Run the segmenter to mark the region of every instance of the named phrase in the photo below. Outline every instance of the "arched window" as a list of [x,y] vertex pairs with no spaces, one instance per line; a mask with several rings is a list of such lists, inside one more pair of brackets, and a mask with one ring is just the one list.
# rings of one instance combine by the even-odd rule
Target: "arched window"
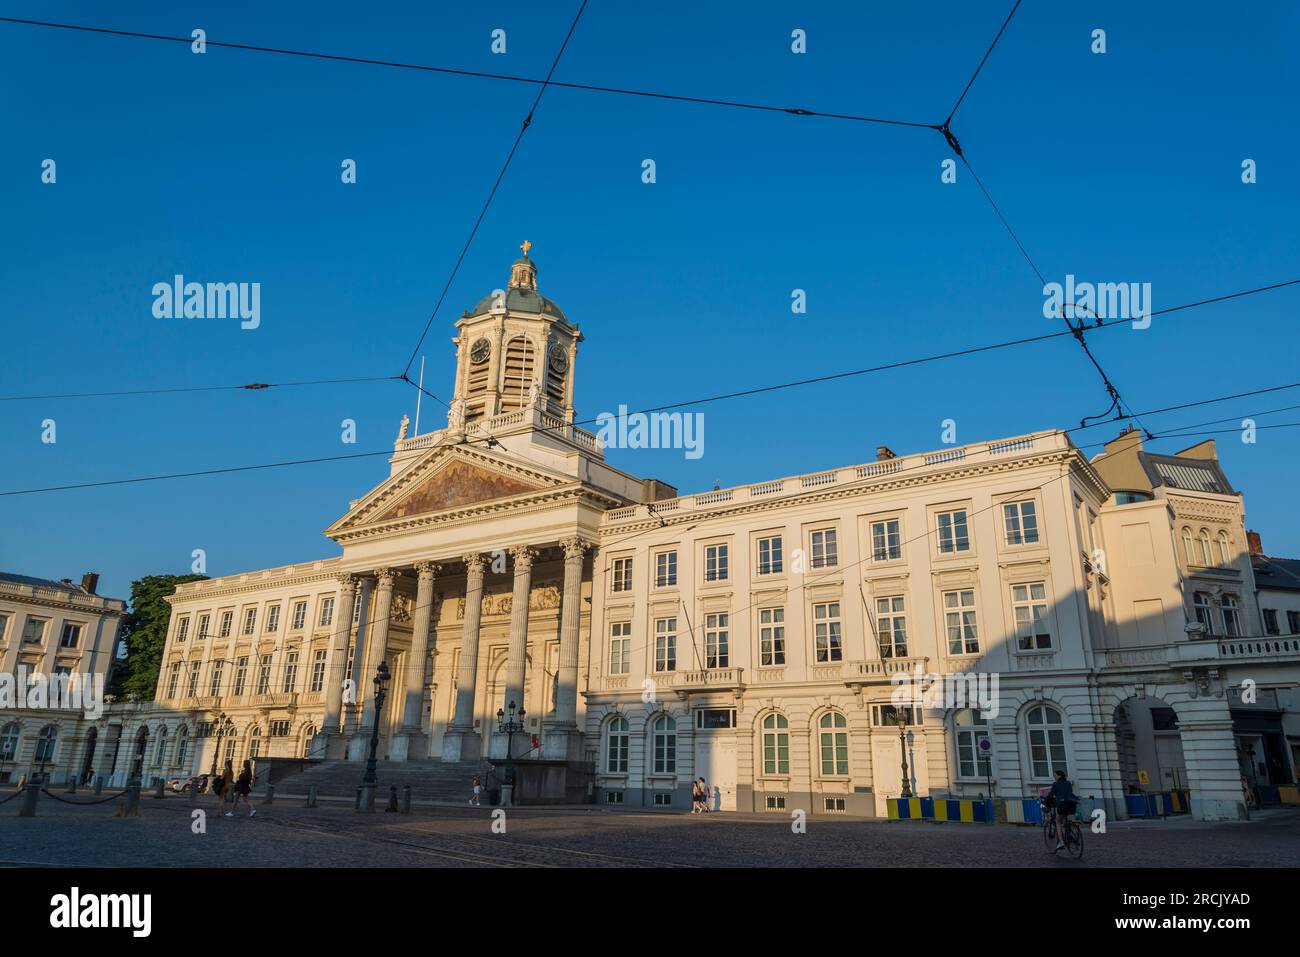
[[819,719],[819,738],[821,761],[821,772],[823,776],[849,775],[847,722],[845,716],[839,712],[828,712]]
[[16,761],[21,733],[20,725],[16,722],[11,722],[0,729],[0,763]]
[[789,773],[789,744],[788,721],[784,716],[778,713],[771,713],[765,717],[762,724],[763,758],[764,773],[771,775],[779,774],[784,775]]
[[1211,635],[1216,633],[1213,622],[1212,611],[1209,596],[1202,592],[1195,592],[1193,596],[1193,609],[1197,621],[1202,627],[1204,635]]
[[1184,527],[1182,530],[1182,539],[1184,550],[1186,563],[1189,565],[1195,564],[1195,558],[1192,533],[1190,527]]
[[155,767],[164,767],[165,761],[168,733],[166,726],[160,726],[157,738],[157,743],[153,762]]
[[653,728],[654,773],[659,774],[675,773],[676,737],[676,725],[674,720],[666,715],[656,718]]
[[182,768],[184,765],[187,757],[188,747],[188,729],[185,725],[181,725],[177,732],[177,738],[173,762],[173,767]]
[[629,727],[626,718],[620,716],[613,719],[608,726],[607,763],[607,772],[614,774],[625,774],[628,770],[629,738]]
[[58,729],[56,725],[47,725],[41,729],[38,736],[35,754],[33,760],[38,763],[43,762],[54,763],[58,739]]
[[517,336],[507,343],[502,371],[501,392],[501,409],[503,413],[523,408],[527,405],[534,378],[534,350],[532,342],[525,336]]
[[237,740],[232,728],[226,740],[225,749],[224,761],[229,762],[233,764],[236,750]]
[[1026,716],[1032,773],[1033,779],[1044,781],[1051,780],[1057,770],[1067,771],[1065,740],[1061,712],[1052,706],[1043,704],[1031,707]]
[[971,779],[987,779],[991,777],[990,759],[980,748],[979,742],[989,737],[988,721],[974,709],[964,709],[957,712],[954,717],[955,739],[959,777]]
[[1232,564],[1231,550],[1228,533],[1222,530],[1218,534],[1218,544],[1221,564],[1226,567]]
[[1240,616],[1240,604],[1235,595],[1224,595],[1221,602],[1221,608],[1224,624],[1224,635],[1228,637],[1241,637]]
[[303,731],[302,754],[302,758],[311,758],[311,753],[312,743],[317,733],[317,728],[313,725],[308,725]]
[[261,731],[259,726],[254,725],[249,733],[248,758],[253,759],[259,757],[261,741]]
[[1202,527],[1199,534],[1201,564],[1207,567],[1213,565],[1213,559],[1211,549],[1211,540],[1209,530]]

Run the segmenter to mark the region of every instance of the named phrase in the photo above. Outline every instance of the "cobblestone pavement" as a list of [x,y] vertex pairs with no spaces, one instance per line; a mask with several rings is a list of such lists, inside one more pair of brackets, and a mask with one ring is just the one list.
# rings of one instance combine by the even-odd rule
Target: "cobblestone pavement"
[[[1049,855],[1037,827],[811,819],[804,834],[793,834],[789,817],[618,811],[599,808],[509,809],[505,834],[493,834],[491,808],[417,807],[410,816],[385,813],[358,815],[344,804],[305,809],[296,800],[258,806],[257,817],[219,818],[210,803],[181,797],[143,798],[141,819],[115,818],[113,804],[73,807],[42,796],[37,818],[18,818],[15,801],[0,810],[0,866],[157,866],[330,867],[415,866],[685,867],[700,866],[986,866],[1070,868],[1106,866],[1207,867],[1294,866],[1300,859],[1300,811],[1268,811],[1253,822],[1212,825],[1177,819],[1164,822],[1116,822],[1103,834],[1086,833],[1083,861]],[[206,811],[207,834],[191,833],[191,811]]]

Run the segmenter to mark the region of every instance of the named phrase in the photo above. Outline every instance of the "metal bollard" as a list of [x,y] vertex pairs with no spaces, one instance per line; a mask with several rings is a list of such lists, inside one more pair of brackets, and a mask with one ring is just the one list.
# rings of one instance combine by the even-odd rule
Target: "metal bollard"
[[411,809],[412,789],[410,785],[405,785],[402,790],[400,809],[400,814],[411,814]]
[[103,775],[97,775],[95,779],[94,788],[94,794],[98,796],[102,793],[103,788],[105,784],[105,779]]
[[19,816],[24,817],[32,817],[36,816],[36,807],[40,789],[39,785],[29,785],[23,790]]
[[396,785],[390,785],[390,793],[388,803],[385,810],[387,812],[396,812],[398,808],[397,788]]
[[317,785],[315,784],[308,785],[306,801],[304,806],[308,808],[313,808],[317,806]]
[[265,795],[263,802],[265,804],[269,804],[273,803],[274,793],[274,785],[270,784],[266,784]]
[[164,792],[165,782],[161,777],[155,780],[153,798],[160,799],[164,797]]
[[75,794],[77,791],[77,784],[76,777],[70,775],[67,781],[66,793]]
[[137,818],[141,817],[140,805],[140,787],[137,785],[131,785],[126,790],[125,794],[126,798],[126,802],[124,806],[120,806],[115,816],[125,818]]
[[364,784],[357,787],[357,797],[356,810],[360,813],[370,813],[374,811],[375,799],[375,785]]

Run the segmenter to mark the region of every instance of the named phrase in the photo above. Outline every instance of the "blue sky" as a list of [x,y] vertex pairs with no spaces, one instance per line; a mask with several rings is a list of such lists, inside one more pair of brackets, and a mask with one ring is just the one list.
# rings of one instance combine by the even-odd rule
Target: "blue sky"
[[[253,53],[0,24],[0,275],[5,395],[397,374],[402,369],[536,91],[532,86]],[[448,339],[458,313],[504,282],[520,241],[531,239],[541,287],[585,332],[577,370],[578,416],[655,405],[1050,331],[1039,283],[964,169],[950,187],[938,175],[949,150],[937,132],[549,89],[425,345],[427,388],[445,396],[455,363]],[[1155,309],[1298,276],[1296,133],[1295,5],[1064,3],[1026,0],[952,123],[968,157],[1049,280],[1150,281]],[[899,4],[591,2],[555,75],[561,80],[932,122],[943,120],[1010,8],[1009,2]],[[904,453],[940,447],[941,421],[955,418],[961,443],[1076,423],[1108,402],[1079,347],[1062,340],[707,406],[704,458],[662,450],[611,451],[612,463],[691,491],[870,460],[878,443]],[[378,458],[245,474],[0,498],[0,569],[56,578],[100,570],[103,592],[121,596],[143,574],[188,571],[192,549],[205,548],[213,576],[338,553],[320,531],[387,474]],[[240,393],[2,403],[3,490],[384,449],[415,402],[410,386],[379,383]],[[576,3],[43,3],[9,0],[2,14],[178,36],[201,25],[213,39],[543,77],[575,13]],[[1298,288],[1096,333],[1093,349],[1137,411],[1298,380],[1292,325]],[[1297,431],[1262,431],[1255,445],[1218,435],[1221,458],[1271,552],[1300,555],[1300,524],[1291,505]],[[178,272],[193,280],[261,282],[262,325],[154,319],[150,289]],[[1299,403],[1299,390],[1143,420],[1153,430]],[[358,161],[357,185],[339,183],[342,159]],[[808,314],[791,314],[791,289],[807,290]],[[791,29],[807,30],[808,53],[790,53]],[[1259,183],[1241,184],[1242,159],[1257,160]],[[356,446],[340,443],[343,418],[359,423]],[[57,185],[39,182],[44,158],[57,160]],[[507,54],[490,53],[492,29],[507,30]],[[1107,30],[1107,54],[1090,53],[1092,29]],[[57,421],[58,443],[41,443],[41,420]],[[1117,425],[1082,433],[1081,444],[1113,437]],[[640,182],[642,159],[657,161],[657,183]],[[1163,452],[1194,444],[1191,437],[1156,443]]]

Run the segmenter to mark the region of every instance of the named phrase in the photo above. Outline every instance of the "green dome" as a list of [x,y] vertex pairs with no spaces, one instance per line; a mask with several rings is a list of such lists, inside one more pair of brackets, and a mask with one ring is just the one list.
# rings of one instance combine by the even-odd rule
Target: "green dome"
[[[550,315],[559,319],[567,321],[561,309],[552,301],[533,290],[521,287],[512,287],[506,291],[505,306],[508,311]],[[470,315],[475,316],[490,312],[497,300],[496,296],[490,294],[485,297],[470,311]]]

